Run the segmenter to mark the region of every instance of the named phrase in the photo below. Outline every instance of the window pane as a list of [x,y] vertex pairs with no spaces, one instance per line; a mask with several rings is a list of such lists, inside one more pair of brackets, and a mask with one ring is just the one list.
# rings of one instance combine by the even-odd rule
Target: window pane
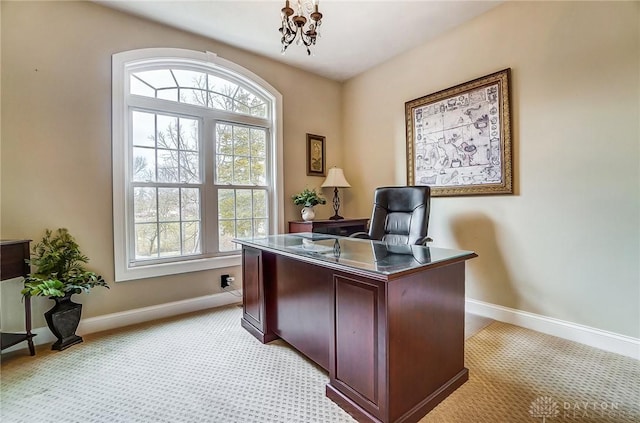
[[266,163],[264,159],[251,159],[251,180],[252,184],[257,185],[266,185]]
[[235,184],[250,184],[250,163],[248,157],[234,157],[234,177],[233,179]]
[[206,75],[205,73],[187,70],[182,70],[174,69],[172,71],[180,87],[197,88],[206,89],[207,84]]
[[180,149],[194,151],[199,151],[199,121],[195,119],[179,118],[180,134],[179,133]]
[[180,178],[181,182],[188,183],[196,183],[200,181],[199,157],[198,153],[186,152],[180,152]]
[[157,226],[154,222],[153,224],[135,224],[135,258],[141,260],[155,258],[157,257],[157,243],[158,239],[157,232]]
[[157,146],[161,148],[178,149],[177,124],[178,118],[173,116],[157,115]]
[[241,87],[236,92],[234,99],[236,102],[236,112],[255,116],[266,117],[266,107],[264,107],[265,100],[251,92]]
[[156,222],[157,218],[157,209],[156,188],[136,187],[134,190],[134,219],[136,223],[143,222]]
[[252,218],[252,190],[236,190],[236,216],[238,219],[245,218]]
[[249,115],[250,113],[250,108],[241,102],[235,101],[234,103],[234,107],[233,111],[237,113],[240,113]]
[[252,235],[252,221],[251,219],[248,219],[244,220],[237,220],[236,225],[237,236],[238,238],[242,238],[251,237]]
[[250,151],[249,147],[250,143],[249,136],[249,128],[237,126],[234,129],[234,154],[237,155],[250,156]]
[[152,87],[156,89],[172,87],[176,87],[175,81],[172,75],[168,69],[163,69],[161,70],[155,70],[139,72],[134,73],[139,79],[145,82]]
[[267,192],[264,190],[253,190],[253,217],[257,218],[261,217],[264,218],[268,217],[267,209],[268,211],[267,202]]
[[155,115],[151,113],[147,113],[136,111],[132,111],[132,137],[133,145],[140,146],[155,147]]
[[221,94],[209,93],[209,107],[215,109],[233,111],[234,103],[232,98],[225,96]]
[[166,89],[158,90],[157,93],[157,98],[177,102],[178,100],[178,89],[176,88],[169,88],[171,89]]
[[181,188],[182,202],[182,220],[200,220],[200,190],[196,188]]
[[144,96],[149,97],[155,97],[155,91],[153,88],[142,82],[137,78],[132,75],[130,77],[130,93],[132,94]]
[[268,220],[266,219],[254,219],[254,229],[253,236],[261,237],[263,236],[267,236],[268,234]]
[[158,163],[157,167],[158,171],[158,181],[163,182],[169,182],[176,183],[179,181],[178,176],[178,152],[175,150],[158,150]]
[[178,188],[158,188],[158,205],[159,221],[163,222],[172,221],[180,221],[180,213],[179,190]]
[[216,155],[216,184],[233,184],[233,157],[224,155]]
[[155,153],[155,149],[134,147],[133,150],[133,182],[150,182],[155,181],[156,177],[155,166],[156,166]]
[[180,102],[183,103],[196,105],[206,107],[207,105],[207,92],[203,90],[193,89],[188,89],[180,88]]
[[233,98],[238,88],[238,86],[234,83],[219,77],[212,75],[208,75],[209,91],[225,95],[229,97]]
[[263,100],[247,90],[241,87],[240,87],[236,93],[235,100],[244,104],[248,106],[256,106],[265,102]]
[[179,256],[181,253],[180,230],[180,223],[159,223],[159,256],[162,257]]
[[235,190],[222,189],[218,191],[218,217],[221,219],[233,219],[235,216]]
[[232,239],[235,238],[235,220],[219,220],[219,251],[231,251],[237,249],[236,244],[232,242]]
[[255,129],[250,129],[251,143],[251,157],[266,157],[266,131],[262,129]]
[[183,254],[197,254],[201,253],[200,240],[200,222],[187,222],[182,224],[182,246]]
[[256,106],[251,108],[251,115],[254,116],[266,118],[267,116],[267,108],[266,104],[261,104],[263,105]]
[[220,154],[233,154],[233,147],[232,126],[227,124],[216,124],[216,152]]

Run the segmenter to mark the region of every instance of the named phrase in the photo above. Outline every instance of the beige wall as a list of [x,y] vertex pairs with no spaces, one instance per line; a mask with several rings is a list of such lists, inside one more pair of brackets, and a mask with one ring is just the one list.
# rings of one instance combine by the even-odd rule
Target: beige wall
[[480,256],[467,264],[467,297],[474,299],[640,338],[640,154],[639,109],[640,95],[639,2],[507,2],[472,21],[345,83],[343,109],[345,167],[358,194],[350,199],[346,206],[360,214],[369,213],[375,186],[406,184],[404,102],[508,67],[512,68],[512,99],[515,179],[516,195],[503,196],[434,198],[429,230],[437,245],[475,250]]
[[[237,268],[128,282],[114,284],[111,163],[111,54],[118,52],[145,47],[171,47],[213,52],[256,73],[280,91],[284,99],[284,136],[285,220],[299,219],[299,211],[290,200],[290,196],[306,187],[319,186],[324,179],[306,176],[305,155],[306,132],[326,135],[328,164],[341,165],[341,84],[210,40],[85,2],[1,2],[2,67],[1,188],[1,238],[23,238],[40,239],[45,228],[68,227],[90,259],[89,267],[104,276],[111,285],[111,290],[96,289],[89,295],[79,295],[73,298],[84,303],[83,318],[201,296],[219,292],[219,274],[230,272],[240,276]],[[2,283],[2,326],[5,330],[21,326],[21,305],[17,293],[20,282]],[[45,298],[35,298],[34,303],[34,327],[45,326],[42,315],[54,302]],[[332,210],[327,206],[318,208],[320,217],[329,216]]]
[[[100,290],[76,297],[85,303],[84,318],[218,292],[219,270],[114,284],[113,275],[111,192],[111,53],[145,47],[174,47],[212,51],[257,73],[280,91],[284,98],[285,220],[298,218],[298,209],[291,204],[289,196],[305,187],[318,187],[323,179],[305,176],[305,132],[327,136],[327,165],[342,165],[353,189],[343,190],[343,216],[369,215],[375,186],[406,183],[404,102],[510,66],[512,70],[512,103],[516,196],[434,198],[430,233],[437,245],[477,250],[480,256],[468,264],[467,297],[640,338],[640,147],[640,40],[638,3],[508,2],[475,20],[342,85],[237,49],[88,3],[2,2],[1,238],[29,237],[37,240],[46,227],[68,226],[92,259],[90,266],[111,281],[112,291]],[[19,325],[20,305],[6,292],[18,289],[3,283],[2,326]],[[45,325],[40,316],[53,302],[39,298],[35,305],[36,326]],[[330,205],[318,208],[320,217],[331,215]]]

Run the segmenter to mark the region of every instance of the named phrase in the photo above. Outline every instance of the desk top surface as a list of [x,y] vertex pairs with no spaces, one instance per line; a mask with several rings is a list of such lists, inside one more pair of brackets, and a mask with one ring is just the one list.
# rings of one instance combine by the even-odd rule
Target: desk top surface
[[472,258],[477,256],[474,252],[470,251],[411,245],[391,245],[383,242],[314,233],[298,233],[294,234],[285,234],[262,237],[237,239],[233,242],[252,247],[280,253],[287,256],[300,258],[330,264],[343,266],[365,272],[388,276],[403,273],[417,269],[432,266],[439,263],[460,261]]

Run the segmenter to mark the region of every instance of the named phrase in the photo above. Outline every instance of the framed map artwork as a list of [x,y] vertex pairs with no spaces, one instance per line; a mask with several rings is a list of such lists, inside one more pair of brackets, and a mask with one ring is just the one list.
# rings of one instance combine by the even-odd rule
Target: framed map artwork
[[407,185],[430,185],[432,196],[445,196],[503,194],[513,194],[510,97],[510,69],[506,69],[405,103],[407,146]]
[[326,176],[325,171],[326,167],[325,162],[325,136],[316,135],[306,133],[307,141],[307,176]]

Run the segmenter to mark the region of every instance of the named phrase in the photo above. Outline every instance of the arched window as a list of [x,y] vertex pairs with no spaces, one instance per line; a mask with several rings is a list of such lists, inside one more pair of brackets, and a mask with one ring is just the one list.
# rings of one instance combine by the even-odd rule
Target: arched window
[[261,78],[241,67],[211,54],[179,49],[144,49],[113,54],[113,154],[114,252],[117,281],[231,266],[240,264],[238,247],[231,240],[236,237],[263,236],[279,231],[282,212],[280,150],[281,95]]

